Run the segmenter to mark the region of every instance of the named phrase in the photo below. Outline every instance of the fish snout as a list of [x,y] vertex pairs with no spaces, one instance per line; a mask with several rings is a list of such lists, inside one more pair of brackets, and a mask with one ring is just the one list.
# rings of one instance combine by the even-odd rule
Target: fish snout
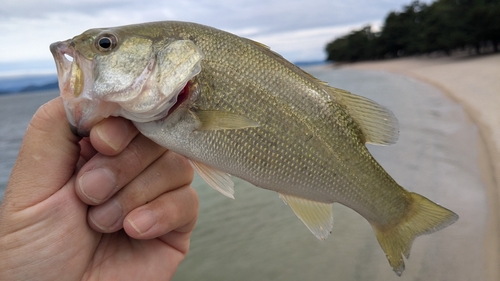
[[[63,98],[67,117],[70,124],[71,131],[76,135],[82,137],[89,136],[91,128],[102,118],[98,113],[96,101],[92,101],[92,95],[91,91],[92,85],[92,75],[90,74],[92,66],[90,62],[84,61],[75,49],[73,39],[52,43],[50,46],[50,50],[54,58],[57,70],[60,91]],[[84,82],[86,75],[88,81]],[[83,69],[79,66],[84,65]]]
[[50,50],[53,56],[56,63],[57,70],[59,75],[61,75],[70,70],[70,67],[74,57],[74,49],[71,47],[72,43],[70,38],[70,40],[55,42],[50,45]]
[[76,60],[76,52],[72,46],[72,39],[50,44],[50,49],[55,61],[58,77],[59,87],[61,91],[61,96],[68,98],[72,98],[79,95],[82,91],[83,87],[83,74]]

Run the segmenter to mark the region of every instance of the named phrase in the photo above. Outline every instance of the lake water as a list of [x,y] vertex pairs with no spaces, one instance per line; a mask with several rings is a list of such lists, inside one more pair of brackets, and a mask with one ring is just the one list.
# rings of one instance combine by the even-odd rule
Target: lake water
[[[175,275],[175,280],[487,280],[486,242],[488,211],[485,189],[478,166],[478,135],[475,126],[467,119],[462,108],[445,97],[436,88],[402,76],[378,72],[342,69],[333,70],[325,66],[309,68],[311,73],[330,84],[370,98],[384,105],[393,111],[400,121],[400,138],[396,145],[385,147],[369,146],[376,159],[406,189],[419,193],[458,213],[460,218],[457,223],[439,232],[417,238],[414,243],[402,277],[397,277],[393,272],[376,240],[370,225],[355,212],[338,204],[334,204],[334,226],[332,235],[325,241],[318,241],[274,192],[259,189],[235,178],[235,200],[229,199],[206,185],[197,177],[193,183],[200,196],[200,211],[198,223],[192,237],[190,253]],[[0,96],[0,188],[3,193],[25,129],[32,115],[39,106],[57,95],[56,93]]]

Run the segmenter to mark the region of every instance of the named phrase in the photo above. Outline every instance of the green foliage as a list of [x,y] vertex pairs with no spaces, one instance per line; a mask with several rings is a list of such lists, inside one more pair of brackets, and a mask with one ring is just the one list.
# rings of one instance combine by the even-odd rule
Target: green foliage
[[[332,42],[327,45],[326,49],[328,53],[328,60],[343,61],[353,61],[364,60],[368,59],[375,54],[374,45],[374,35],[371,31],[371,27],[367,26],[360,30],[352,32],[352,33],[344,37],[338,39]],[[350,50],[347,52],[344,50]]]
[[478,53],[485,49],[490,48],[497,53],[500,40],[500,0],[438,0],[429,5],[416,1],[404,7],[401,12],[391,12],[386,18],[380,33],[373,33],[370,26],[352,32],[327,44],[326,51],[328,55],[327,60],[336,61],[346,61],[350,62],[438,52],[449,54],[455,50],[473,50]]

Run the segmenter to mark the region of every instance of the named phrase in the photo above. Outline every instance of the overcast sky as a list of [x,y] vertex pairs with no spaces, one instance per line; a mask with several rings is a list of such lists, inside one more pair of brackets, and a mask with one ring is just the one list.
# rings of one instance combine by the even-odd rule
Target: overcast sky
[[368,24],[379,27],[388,13],[395,10],[401,10],[402,6],[408,4],[413,0],[304,0],[300,1],[288,0],[174,0],[159,1],[129,0],[2,0],[0,7],[0,74],[31,71],[36,72],[44,71],[55,72],[55,67],[48,46],[53,42],[68,39],[90,28],[114,26],[151,21],[172,20],[191,21],[211,26],[262,42],[293,62],[301,61],[322,60],[326,57],[324,50],[326,43],[337,37]]

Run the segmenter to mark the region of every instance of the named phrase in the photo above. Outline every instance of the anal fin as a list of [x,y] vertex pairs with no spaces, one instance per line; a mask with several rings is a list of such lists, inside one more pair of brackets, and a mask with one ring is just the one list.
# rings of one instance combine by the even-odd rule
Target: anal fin
[[229,198],[234,199],[234,184],[231,179],[229,174],[222,172],[202,163],[191,160],[189,161],[194,169],[202,178],[208,184],[213,188]]
[[333,222],[332,203],[323,203],[289,195],[285,195],[280,193],[280,198],[282,198],[285,203],[291,207],[294,212],[302,221],[307,227],[318,239],[323,240],[330,234],[333,226]]

